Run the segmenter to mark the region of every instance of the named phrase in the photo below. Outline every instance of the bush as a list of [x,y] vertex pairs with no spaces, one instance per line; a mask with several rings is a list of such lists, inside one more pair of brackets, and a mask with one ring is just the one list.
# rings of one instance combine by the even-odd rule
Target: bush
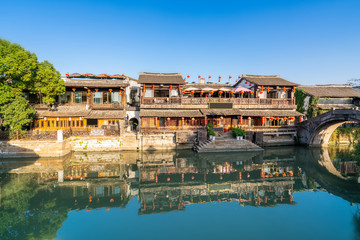
[[246,135],[246,131],[240,128],[233,128],[232,131],[233,136],[235,137],[240,136],[244,136]]
[[206,126],[209,128],[213,128],[213,124],[211,123],[210,123]]

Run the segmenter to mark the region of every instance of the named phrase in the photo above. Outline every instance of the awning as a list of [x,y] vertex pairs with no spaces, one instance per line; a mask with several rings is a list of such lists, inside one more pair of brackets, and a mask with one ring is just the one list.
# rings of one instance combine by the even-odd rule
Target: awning
[[231,110],[225,109],[226,110],[218,109],[202,109],[200,110],[204,115],[209,116],[240,116],[261,117],[291,117],[302,116],[304,115],[294,110],[253,110],[233,109],[229,109]]
[[140,110],[139,116],[142,117],[204,117],[204,115],[198,110],[161,110],[163,111],[155,110]]
[[233,89],[232,90],[232,91],[237,92],[241,92],[241,91],[245,92],[249,92],[252,90],[239,86]]

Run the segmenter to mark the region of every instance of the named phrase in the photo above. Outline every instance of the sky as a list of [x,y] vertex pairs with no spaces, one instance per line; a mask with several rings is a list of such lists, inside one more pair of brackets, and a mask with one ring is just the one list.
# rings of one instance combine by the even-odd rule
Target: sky
[[228,81],[228,77],[232,76],[232,82],[238,75],[249,74],[280,75],[287,80],[305,85],[318,84],[342,84],[351,79],[360,78],[360,31],[360,0],[245,0],[229,1],[197,0],[152,0],[104,1],[46,0],[0,0],[0,37],[21,45],[26,49],[36,54],[40,61],[49,60],[62,75],[66,73],[123,74],[137,78],[140,72],[180,72],[185,76],[190,75],[189,81],[197,81],[198,76],[206,77],[212,76],[213,81],[220,75],[223,82]]

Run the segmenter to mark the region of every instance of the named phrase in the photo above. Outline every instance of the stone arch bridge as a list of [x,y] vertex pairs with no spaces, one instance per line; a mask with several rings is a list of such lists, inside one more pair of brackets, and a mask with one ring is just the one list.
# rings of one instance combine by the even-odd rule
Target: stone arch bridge
[[307,120],[299,124],[297,131],[298,140],[300,144],[304,145],[313,146],[320,146],[327,145],[331,135],[337,127],[347,122],[360,122],[360,111],[357,109],[349,109],[345,110],[332,110],[328,112]]

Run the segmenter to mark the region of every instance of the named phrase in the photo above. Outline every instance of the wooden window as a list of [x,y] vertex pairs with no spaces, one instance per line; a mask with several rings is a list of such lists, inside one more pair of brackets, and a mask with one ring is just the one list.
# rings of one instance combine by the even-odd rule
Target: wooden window
[[47,127],[50,127],[50,121],[47,121]]
[[60,123],[60,127],[63,127],[63,120],[61,120]]
[[36,120],[35,123],[36,128],[39,128],[40,125],[39,120]]
[[80,121],[80,124],[82,128],[83,126],[83,121]]
[[56,127],[59,127],[59,121],[56,121]]

